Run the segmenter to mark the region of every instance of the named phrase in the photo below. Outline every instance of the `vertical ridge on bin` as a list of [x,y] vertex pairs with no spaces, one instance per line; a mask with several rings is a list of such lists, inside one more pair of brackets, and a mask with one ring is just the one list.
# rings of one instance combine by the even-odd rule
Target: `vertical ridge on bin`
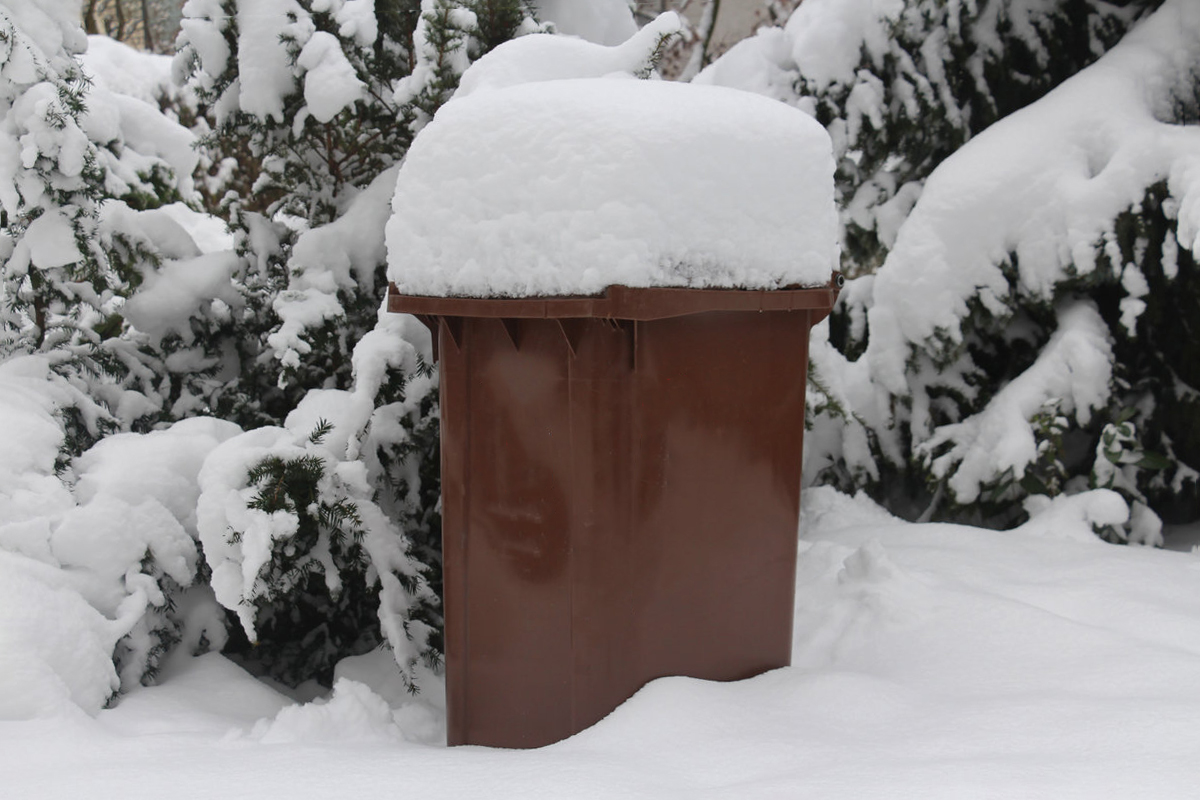
[[463,326],[464,322],[462,317],[454,316],[445,316],[441,319],[448,333],[448,337],[456,349],[461,349],[462,335]]
[[515,349],[520,349],[520,340],[521,334],[519,318],[500,318],[500,322],[504,330]]
[[[570,689],[570,729],[575,730],[578,726],[577,696],[578,698],[576,627],[574,623],[576,611],[577,564],[581,523],[579,517],[581,513],[585,514],[589,505],[577,496],[568,517],[568,551],[567,566],[569,577],[569,617],[571,621],[569,633],[569,648],[571,660],[569,671]],[[582,484],[577,455],[579,451],[576,440],[575,421],[577,413],[576,373],[577,366],[575,352],[561,322],[557,321],[559,330],[562,334],[564,349],[563,360],[565,373],[567,377],[567,425],[571,475],[570,483],[574,488]]]
[[585,318],[556,318],[555,320],[565,340],[571,356],[576,357],[578,353],[580,340],[586,329],[589,321]]

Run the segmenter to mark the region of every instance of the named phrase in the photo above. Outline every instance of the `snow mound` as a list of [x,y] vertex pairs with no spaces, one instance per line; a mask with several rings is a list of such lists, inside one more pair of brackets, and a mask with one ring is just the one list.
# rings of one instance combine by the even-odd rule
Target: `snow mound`
[[331,696],[303,705],[285,707],[271,720],[261,720],[250,733],[250,738],[269,744],[300,742],[334,743],[352,741],[396,740],[400,738],[400,731],[396,728],[389,705],[365,684],[342,678],[335,683]]
[[0,364],[0,440],[5,444],[0,450],[0,549],[49,563],[53,561],[48,542],[52,524],[75,505],[72,495],[56,474],[57,460],[64,438],[61,418],[65,408],[78,408],[93,420],[102,413],[75,388],[54,374],[49,358],[41,355],[11,358]]
[[0,549],[0,720],[28,719],[76,713],[75,706],[95,715],[118,689],[119,682],[112,658],[113,648],[123,632],[71,588],[65,574],[46,564]]
[[115,94],[129,96],[150,104],[157,104],[162,97],[171,96],[178,91],[171,80],[172,56],[143,52],[105,35],[90,35],[88,39],[87,52],[79,56],[86,73],[93,79],[94,84]]
[[462,77],[454,98],[463,98],[480,91],[504,88],[531,82],[624,75],[647,77],[654,72],[655,54],[664,39],[681,31],[682,23],[676,12],[666,12],[616,46],[604,46],[573,37],[550,35],[529,35],[505,42],[470,67]]
[[578,37],[603,45],[615,45],[624,41],[637,31],[637,25],[628,3],[623,0],[593,0],[583,3],[572,0],[537,0],[536,5],[538,19],[553,22],[557,31],[561,34]]
[[64,438],[60,413],[82,400],[76,389],[53,374],[48,357],[23,355],[0,364],[0,450],[0,721],[69,714],[76,705],[90,713],[98,712],[119,685],[111,654],[123,632],[86,601],[74,587],[84,577],[61,570],[50,545],[53,529],[75,501],[56,474],[56,458]]
[[145,185],[147,177],[163,164],[174,172],[172,180],[182,197],[191,200],[194,195],[193,175],[199,159],[195,135],[179,123],[174,112],[165,113],[159,106],[164,101],[172,101],[183,107],[194,107],[196,101],[186,90],[174,85],[171,76],[171,57],[141,52],[106,36],[94,35],[87,38],[88,50],[79,57],[85,73],[91,81],[85,110],[80,119],[81,125],[92,141],[102,146],[98,153],[106,172],[106,188],[114,196],[120,197],[133,190],[153,191]]
[[449,102],[415,141],[399,174],[386,234],[390,278],[405,293],[441,296],[532,296],[594,294],[611,285],[748,288],[758,289],[827,283],[837,258],[831,146],[826,131],[807,114],[759,96],[734,90],[614,77],[544,81],[481,92]]
[[[132,505],[154,500],[169,511],[192,536],[196,534],[196,505],[199,494],[197,477],[204,461],[216,445],[242,432],[236,424],[219,419],[199,417],[179,421],[169,428],[142,434],[127,433],[112,435],[99,442],[72,463],[76,473],[75,494],[80,503],[86,504],[99,497],[112,497]],[[135,463],[140,469],[130,469]]]

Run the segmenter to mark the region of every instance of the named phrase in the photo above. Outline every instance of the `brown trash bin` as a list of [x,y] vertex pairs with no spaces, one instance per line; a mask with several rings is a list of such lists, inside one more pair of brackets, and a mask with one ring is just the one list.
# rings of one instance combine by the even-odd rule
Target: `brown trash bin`
[[563,739],[599,721],[651,679],[667,676],[738,680],[790,664],[809,331],[832,307],[840,277],[827,287],[767,291],[613,287],[599,297],[484,299],[401,295],[391,286],[388,309],[417,315],[434,332],[435,356],[440,359],[444,584],[448,743],[533,748]]

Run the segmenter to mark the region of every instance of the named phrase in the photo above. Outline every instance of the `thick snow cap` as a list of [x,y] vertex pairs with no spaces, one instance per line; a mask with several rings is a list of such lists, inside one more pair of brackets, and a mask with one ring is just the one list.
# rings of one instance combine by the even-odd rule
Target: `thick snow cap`
[[387,235],[389,277],[403,293],[436,296],[535,296],[596,294],[611,285],[766,289],[827,283],[838,257],[831,146],[825,130],[808,115],[778,102],[735,90],[613,76],[533,82],[473,93],[449,102],[416,138],[399,173]]

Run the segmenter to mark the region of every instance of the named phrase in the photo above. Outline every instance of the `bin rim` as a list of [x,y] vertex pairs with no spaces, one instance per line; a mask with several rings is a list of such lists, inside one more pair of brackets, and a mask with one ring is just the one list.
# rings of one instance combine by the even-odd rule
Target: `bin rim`
[[387,310],[394,313],[406,313],[419,316],[536,319],[592,318],[622,320],[647,321],[715,311],[814,311],[822,318],[830,312],[843,283],[842,274],[834,273],[828,284],[812,287],[793,287],[778,289],[753,289],[609,286],[602,294],[589,296],[504,297],[495,298],[413,295],[401,293],[394,282],[389,282]]

